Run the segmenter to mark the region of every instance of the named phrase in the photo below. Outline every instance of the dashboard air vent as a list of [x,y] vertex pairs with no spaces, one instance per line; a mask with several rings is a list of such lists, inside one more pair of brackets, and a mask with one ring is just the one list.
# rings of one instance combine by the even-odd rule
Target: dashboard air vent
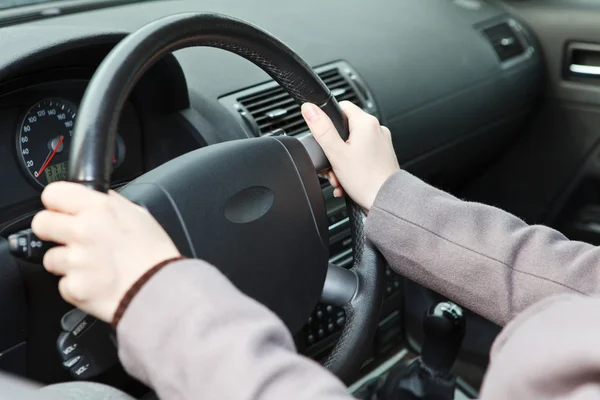
[[483,28],[483,33],[490,42],[499,58],[503,62],[520,55],[525,52],[525,47],[520,37],[512,25],[507,21],[506,21],[484,29]]
[[[301,115],[300,105],[281,87],[276,82],[272,81],[262,85],[220,98],[221,102],[226,104],[230,110],[236,110],[242,117],[245,123],[255,134],[261,136],[275,132],[282,133],[291,136],[309,131]],[[371,99],[371,95],[357,75],[344,61],[314,69],[338,101],[348,100],[369,112],[374,113],[374,103]]]

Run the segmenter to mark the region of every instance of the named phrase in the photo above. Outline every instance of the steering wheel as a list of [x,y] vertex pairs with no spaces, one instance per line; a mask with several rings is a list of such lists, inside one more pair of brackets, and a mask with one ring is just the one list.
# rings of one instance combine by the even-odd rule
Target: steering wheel
[[[143,175],[125,187],[121,194],[148,209],[166,230],[184,255],[204,259],[218,267],[240,290],[259,301],[275,312],[292,332],[297,332],[306,322],[319,301],[344,307],[347,321],[339,339],[325,362],[325,366],[348,384],[352,381],[370,349],[382,302],[383,258],[363,234],[365,215],[357,205],[347,198],[353,238],[354,264],[349,270],[328,263],[328,227],[325,206],[317,174],[328,167],[326,157],[310,134],[304,140],[283,136],[237,140],[205,147],[183,155]],[[79,109],[73,134],[69,165],[69,179],[105,193],[110,185],[111,161],[119,117],[128,96],[142,75],[160,58],[176,50],[193,46],[208,46],[223,49],[242,56],[264,70],[299,103],[310,102],[320,106],[332,120],[342,137],[348,138],[347,122],[333,95],[307,63],[280,41],[268,33],[243,21],[222,15],[187,13],[167,17],[148,24],[121,41],[102,62],[90,82]]]

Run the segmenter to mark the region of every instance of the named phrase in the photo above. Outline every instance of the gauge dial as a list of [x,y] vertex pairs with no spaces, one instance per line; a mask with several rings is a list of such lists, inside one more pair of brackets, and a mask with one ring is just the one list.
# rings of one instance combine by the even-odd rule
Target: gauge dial
[[[28,175],[36,182],[43,187],[52,182],[67,179],[69,153],[77,109],[76,105],[70,101],[58,98],[48,98],[40,101],[32,106],[27,112],[24,117],[17,134],[17,150],[19,159]],[[124,142],[119,135],[115,145],[115,153],[113,157],[113,169],[121,165],[124,159],[125,153]]]
[[71,140],[77,109],[73,103],[63,99],[53,98],[42,100],[32,106],[25,115],[17,135],[17,147],[20,159],[25,169],[34,180],[43,186],[57,180],[65,180],[67,176],[68,150],[70,148]]

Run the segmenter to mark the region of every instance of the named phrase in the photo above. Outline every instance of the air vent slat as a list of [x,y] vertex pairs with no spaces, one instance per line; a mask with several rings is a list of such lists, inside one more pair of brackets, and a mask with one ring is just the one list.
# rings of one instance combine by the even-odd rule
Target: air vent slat
[[340,76],[335,76],[325,79],[323,79],[324,83],[329,87],[329,85],[340,83],[346,83],[347,85],[347,82],[344,77]]
[[279,93],[286,93],[284,89],[280,86],[276,86],[276,87],[257,93],[242,97],[237,100],[241,103],[253,103],[260,100],[261,98],[265,98],[273,96]]
[[[243,106],[250,114],[256,123],[262,136],[277,129],[283,129],[287,135],[293,135],[308,131],[308,129],[301,115],[300,108],[290,95],[279,86],[267,89],[260,92],[251,94],[238,98],[237,102]],[[343,76],[338,68],[333,68],[318,74],[330,90],[337,100],[348,100],[361,107],[363,107],[359,96],[352,85],[344,75]]]
[[[299,107],[296,107],[296,110],[292,109],[293,111],[288,113],[285,117],[282,117],[277,119],[277,123],[280,123],[291,120],[296,119],[301,116],[301,112]],[[265,121],[261,123],[258,120],[256,121],[260,128],[261,127],[267,127],[270,123],[271,125],[271,121]]]
[[327,84],[328,88],[333,91],[335,89],[342,88],[348,90],[352,90],[350,85],[345,81],[342,81],[331,84]]
[[253,111],[257,108],[266,104],[269,104],[280,99],[284,99],[289,98],[289,94],[281,89],[281,93],[271,96],[265,96],[261,99],[252,103],[251,106],[247,107],[248,111]]
[[356,103],[358,100],[358,98],[355,93],[354,95],[353,93],[351,94],[345,94],[336,98],[337,101],[349,101],[353,103]]
[[269,102],[269,104],[254,110],[252,106],[246,106],[249,112],[254,116],[258,117],[266,114],[270,111],[281,109],[287,109],[296,105],[298,105],[295,102],[288,94],[287,97],[282,98],[278,101],[273,102]]

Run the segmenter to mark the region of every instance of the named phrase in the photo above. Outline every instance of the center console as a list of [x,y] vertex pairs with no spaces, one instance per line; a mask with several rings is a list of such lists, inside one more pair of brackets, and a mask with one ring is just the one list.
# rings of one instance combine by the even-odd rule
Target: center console
[[[219,101],[246,130],[249,136],[279,135],[283,134],[293,137],[299,137],[310,134],[307,126],[302,117],[299,104],[274,81],[270,81],[220,97]],[[388,358],[390,353],[397,353],[403,339],[401,314],[402,284],[401,277],[395,274],[387,268],[384,291],[385,297],[381,319],[371,351],[371,356],[363,368],[367,369]],[[343,308],[322,304],[318,304],[304,327],[295,337],[297,347],[300,352],[317,360],[324,359],[338,339],[346,321],[346,317]],[[370,114],[380,117],[375,99],[368,86],[357,71],[347,61],[337,61],[315,68],[315,71],[338,101],[350,101]],[[329,248],[330,262],[342,267],[351,268],[353,259],[350,224],[344,198],[333,198],[333,190],[326,179],[321,179],[321,185],[326,202],[329,225]]]

